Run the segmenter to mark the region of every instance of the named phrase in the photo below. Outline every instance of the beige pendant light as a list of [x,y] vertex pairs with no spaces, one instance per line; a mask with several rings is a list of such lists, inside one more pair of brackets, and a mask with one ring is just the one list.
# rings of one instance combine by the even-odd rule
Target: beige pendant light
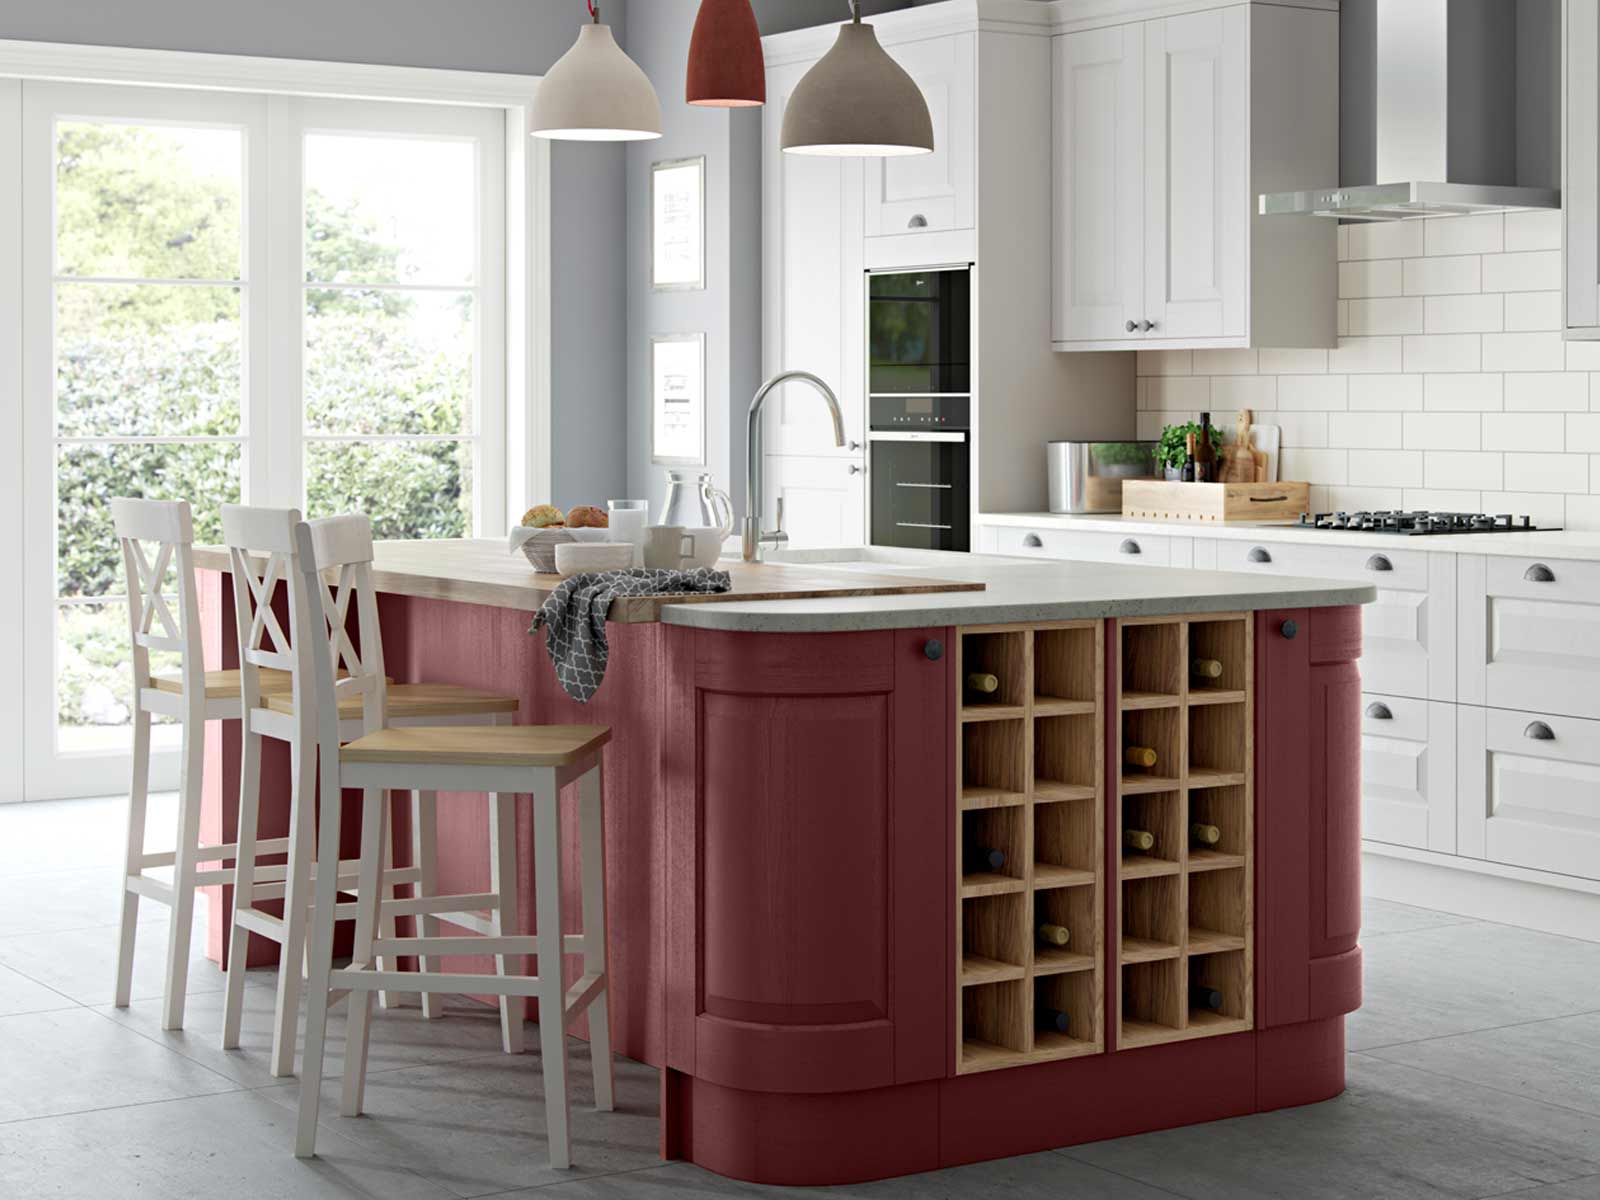
[[926,101],[915,81],[879,44],[873,26],[861,23],[859,0],[851,0],[852,21],[841,26],[835,46],[805,74],[792,92],[782,120],[781,147],[785,153],[825,156],[887,157],[930,153],[934,147],[932,122]]
[[646,74],[617,44],[608,25],[600,23],[598,5],[589,0],[590,23],[582,28],[576,44],[547,71],[535,94],[530,121],[531,135],[552,140],[590,141],[628,141],[654,139],[662,136],[661,111],[658,97]]

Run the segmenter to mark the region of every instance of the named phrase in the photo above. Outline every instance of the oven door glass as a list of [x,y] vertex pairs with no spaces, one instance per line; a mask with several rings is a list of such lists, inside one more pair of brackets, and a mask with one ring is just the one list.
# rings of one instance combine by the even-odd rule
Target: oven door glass
[[871,441],[871,541],[876,545],[965,552],[970,549],[969,452],[966,440],[885,440],[880,437]]
[[966,393],[971,391],[971,337],[970,270],[871,275],[869,279],[869,390],[875,394],[911,394]]

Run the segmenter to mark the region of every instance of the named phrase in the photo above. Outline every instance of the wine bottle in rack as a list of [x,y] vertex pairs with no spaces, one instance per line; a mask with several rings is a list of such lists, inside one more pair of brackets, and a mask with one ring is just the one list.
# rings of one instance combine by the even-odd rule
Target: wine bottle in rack
[[1039,1004],[1035,1011],[1037,1028],[1044,1032],[1054,1032],[1065,1034],[1069,1032],[1070,1024],[1070,1019],[1068,1014],[1060,1010]]
[[1070,930],[1062,925],[1047,922],[1039,924],[1037,932],[1038,941],[1041,945],[1053,947],[1066,947],[1070,941]]
[[1001,871],[1007,861],[1004,852],[996,848],[979,845],[968,845],[965,852],[965,871],[970,874]]
[[1124,750],[1124,761],[1129,766],[1149,770],[1155,767],[1158,760],[1158,754],[1153,748],[1133,745],[1127,745]]
[[982,695],[991,695],[997,692],[999,687],[999,680],[997,676],[991,673],[979,672],[969,672],[966,677],[966,686],[968,691]]
[[1223,1005],[1223,995],[1219,990],[1202,984],[1195,984],[1190,986],[1189,993],[1189,1002],[1192,1009],[1211,1011],[1219,1011]]
[[1214,847],[1221,841],[1221,830],[1217,825],[1196,822],[1191,824],[1191,844],[1205,848]]
[[1223,664],[1217,659],[1198,657],[1191,662],[1191,672],[1196,678],[1208,680],[1220,679],[1223,672]]
[[1153,850],[1155,843],[1154,835],[1148,831],[1130,828],[1125,828],[1123,834],[1123,843],[1125,848],[1137,851],[1146,852]]

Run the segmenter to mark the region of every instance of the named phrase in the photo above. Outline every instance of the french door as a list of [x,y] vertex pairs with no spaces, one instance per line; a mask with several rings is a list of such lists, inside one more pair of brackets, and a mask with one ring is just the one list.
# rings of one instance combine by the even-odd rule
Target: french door
[[[300,508],[312,517],[356,509],[371,514],[379,537],[456,537],[498,533],[504,502],[505,124],[503,110],[24,82],[11,85],[20,133],[20,342],[24,796],[28,798],[121,792],[127,785],[130,709],[124,579],[108,507],[115,494],[190,500],[200,541],[220,540],[219,505],[235,500]],[[176,783],[175,730],[158,726],[154,756],[158,787]]]

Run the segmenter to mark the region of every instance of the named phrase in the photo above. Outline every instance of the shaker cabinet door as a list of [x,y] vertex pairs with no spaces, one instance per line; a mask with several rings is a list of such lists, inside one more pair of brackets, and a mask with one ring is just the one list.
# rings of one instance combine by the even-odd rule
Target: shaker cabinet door
[[1462,702],[1512,709],[1534,709],[1600,719],[1600,562],[1461,554],[1458,567],[1460,595],[1460,698]]
[[1249,254],[1249,6],[1238,6],[1148,22],[1144,28],[1144,319],[1154,323],[1146,336],[1151,339],[1238,336],[1248,333],[1246,309]]
[[1456,851],[1456,718],[1453,704],[1366,692],[1362,697],[1362,835],[1367,840],[1451,853]]
[[934,132],[933,153],[868,159],[865,172],[865,230],[868,237],[974,228],[976,204],[976,35],[968,33],[891,46],[888,52],[914,78],[928,105]]
[[865,469],[862,460],[815,456],[770,455],[765,458],[765,510],[762,527],[769,531],[777,528],[778,502],[783,501],[783,527],[794,549],[851,547],[864,544],[866,527]]
[[1055,37],[1054,44],[1054,342],[1139,339],[1143,308],[1142,224],[1144,217],[1143,24],[1132,24]]

